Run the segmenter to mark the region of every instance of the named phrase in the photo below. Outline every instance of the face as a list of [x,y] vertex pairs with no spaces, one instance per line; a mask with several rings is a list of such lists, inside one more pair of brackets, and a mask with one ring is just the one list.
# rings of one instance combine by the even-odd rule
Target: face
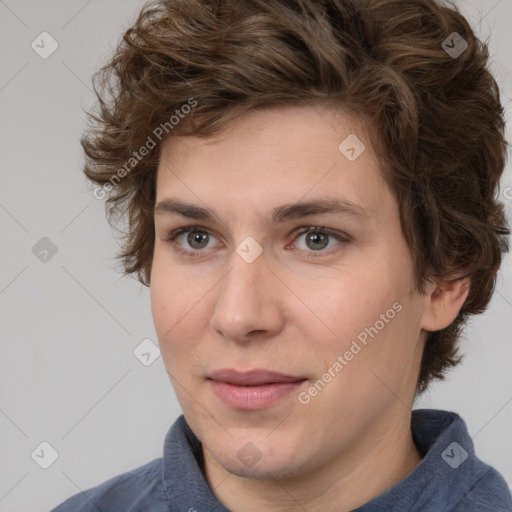
[[375,440],[378,429],[411,412],[404,405],[413,401],[424,339],[421,323],[426,298],[414,290],[413,263],[401,231],[397,201],[381,177],[379,163],[357,119],[346,114],[307,106],[253,112],[238,119],[213,140],[187,137],[168,139],[163,147],[158,171],[155,222],[156,235],[151,280],[152,313],[165,365],[187,421],[211,458],[234,475],[255,477],[306,474],[364,447]]

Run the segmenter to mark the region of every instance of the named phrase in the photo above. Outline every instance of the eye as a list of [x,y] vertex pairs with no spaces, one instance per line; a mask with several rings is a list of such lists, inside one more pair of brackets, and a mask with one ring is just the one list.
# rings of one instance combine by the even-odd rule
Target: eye
[[306,257],[309,258],[313,258],[329,254],[332,252],[323,250],[329,246],[329,239],[333,239],[336,240],[342,244],[350,242],[350,237],[340,232],[323,227],[311,227],[300,228],[292,233],[295,235],[294,242],[304,235],[305,235],[303,247],[298,248],[309,253]]
[[[199,226],[189,226],[176,229],[169,236],[166,241],[170,243],[177,243],[182,252],[194,256],[203,249],[208,248],[208,243],[211,239],[215,239],[208,230]],[[188,243],[188,246],[194,250],[189,250],[181,249],[187,245],[183,245]],[[212,246],[219,246],[222,244],[219,243]]]
[[[179,251],[187,256],[194,257],[202,257],[205,249],[222,246],[221,242],[213,243],[216,238],[211,234],[209,230],[200,226],[187,226],[173,230],[166,239],[166,242],[177,245]],[[337,245],[342,245],[349,242],[352,238],[348,235],[325,227],[317,226],[309,226],[296,229],[292,234],[294,237],[292,244],[294,244],[301,236],[305,235],[305,246],[298,248],[302,251],[308,253],[306,258],[313,258],[328,255],[333,251],[323,250],[330,245],[328,240],[333,239],[339,242]]]

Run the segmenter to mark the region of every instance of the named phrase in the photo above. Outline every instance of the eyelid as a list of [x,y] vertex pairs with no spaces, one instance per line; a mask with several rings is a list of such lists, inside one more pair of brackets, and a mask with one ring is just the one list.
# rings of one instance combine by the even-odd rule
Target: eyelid
[[326,226],[318,225],[310,225],[308,226],[302,226],[294,230],[291,234],[295,237],[294,240],[299,236],[306,233],[318,231],[327,234],[343,241],[348,241],[352,239],[348,234]]
[[[165,242],[171,242],[181,234],[194,231],[207,233],[208,235],[212,236],[212,231],[209,229],[202,226],[194,225],[185,226],[172,230],[165,238]],[[197,252],[199,251],[194,251]]]

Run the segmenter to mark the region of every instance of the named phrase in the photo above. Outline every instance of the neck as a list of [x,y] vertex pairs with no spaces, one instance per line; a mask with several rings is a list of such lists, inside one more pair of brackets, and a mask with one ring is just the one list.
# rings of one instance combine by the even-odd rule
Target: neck
[[332,460],[313,471],[290,477],[272,477],[268,479],[253,479],[241,477],[228,472],[203,448],[206,478],[218,499],[232,512],[254,512],[264,510],[271,512],[303,512],[305,508],[309,512],[332,510],[348,512],[366,503],[389,489],[409,475],[422,460],[421,456],[413,440],[410,430],[410,411],[405,410],[398,425],[395,417],[395,421],[380,423],[378,428],[370,429],[346,450],[333,456]]

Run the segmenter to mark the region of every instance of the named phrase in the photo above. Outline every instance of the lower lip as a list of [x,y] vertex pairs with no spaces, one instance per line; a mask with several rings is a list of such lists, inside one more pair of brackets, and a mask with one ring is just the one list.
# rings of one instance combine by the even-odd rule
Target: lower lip
[[213,390],[222,401],[231,408],[245,410],[256,410],[265,408],[269,406],[295,391],[303,384],[304,380],[285,383],[275,383],[258,386],[241,386],[210,380]]

